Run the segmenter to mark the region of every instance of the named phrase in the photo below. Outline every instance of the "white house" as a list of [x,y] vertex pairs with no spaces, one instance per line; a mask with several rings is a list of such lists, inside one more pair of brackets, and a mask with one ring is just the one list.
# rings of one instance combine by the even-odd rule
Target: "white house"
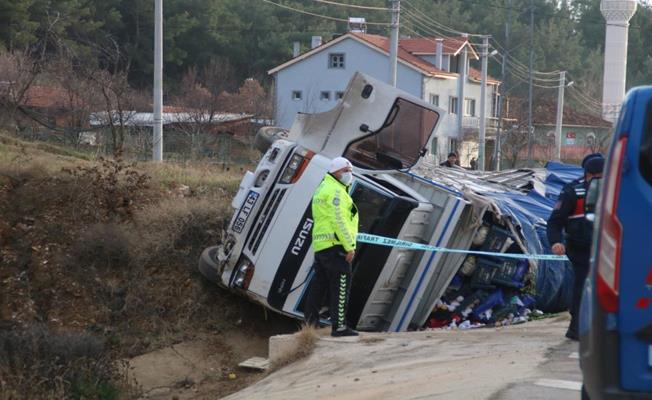
[[[389,41],[387,37],[359,32],[349,32],[295,57],[287,62],[272,69],[268,72],[274,79],[275,120],[278,126],[289,128],[297,112],[321,112],[332,108],[340,98],[353,74],[358,71],[389,82]],[[473,136],[477,137],[479,126],[480,90],[480,71],[468,66],[464,92],[464,108],[463,131],[461,135],[457,128],[458,74],[462,50],[466,48],[469,59],[478,59],[478,54],[466,38],[402,38],[399,42],[397,76],[397,86],[409,93],[446,109],[449,113],[443,120],[431,149],[438,159],[444,158],[449,149],[454,148],[470,154],[460,154],[464,166],[473,153]],[[487,136],[490,141],[496,125],[497,80],[489,77],[487,90],[486,113],[488,118]],[[488,143],[486,154],[490,154],[492,143]]]

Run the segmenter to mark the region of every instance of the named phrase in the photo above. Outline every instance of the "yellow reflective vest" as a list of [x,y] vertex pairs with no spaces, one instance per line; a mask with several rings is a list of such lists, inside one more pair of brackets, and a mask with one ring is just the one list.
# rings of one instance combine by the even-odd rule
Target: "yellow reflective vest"
[[312,199],[312,213],[314,224],[312,230],[312,245],[315,252],[327,249],[340,244],[347,253],[356,248],[356,239],[358,232],[358,223],[359,219],[357,209],[347,190],[347,187],[330,174],[327,174],[317,189]]

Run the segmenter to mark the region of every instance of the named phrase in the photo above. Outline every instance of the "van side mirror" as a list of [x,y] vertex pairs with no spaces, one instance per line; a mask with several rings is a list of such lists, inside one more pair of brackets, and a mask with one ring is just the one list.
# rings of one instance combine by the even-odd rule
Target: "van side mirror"
[[586,219],[592,222],[595,220],[595,211],[599,196],[601,185],[602,179],[599,177],[593,177],[589,182],[588,188],[585,199],[584,206],[584,213]]

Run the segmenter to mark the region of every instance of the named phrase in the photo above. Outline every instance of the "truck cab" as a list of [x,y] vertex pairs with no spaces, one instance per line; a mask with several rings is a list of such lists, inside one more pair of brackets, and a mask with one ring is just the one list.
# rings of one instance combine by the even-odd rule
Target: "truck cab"
[[[360,212],[360,232],[439,246],[468,247],[478,226],[473,224],[474,216],[470,204],[460,192],[436,185],[408,172],[426,153],[444,111],[370,77],[357,73],[352,79],[344,96],[333,110],[317,114],[299,114],[289,132],[270,143],[255,171],[246,173],[232,204],[234,212],[222,244],[205,249],[198,266],[203,275],[222,286],[238,292],[275,311],[297,318],[302,318],[306,293],[311,277],[314,254],[311,248],[311,198],[327,172],[330,160],[343,155],[353,163],[355,180],[349,191]],[[402,331],[425,322],[435,303],[464,259],[461,255],[417,251],[388,247],[377,247],[359,243],[353,263],[352,287],[347,322],[358,329],[372,331]],[[444,275],[441,265],[456,266]]]

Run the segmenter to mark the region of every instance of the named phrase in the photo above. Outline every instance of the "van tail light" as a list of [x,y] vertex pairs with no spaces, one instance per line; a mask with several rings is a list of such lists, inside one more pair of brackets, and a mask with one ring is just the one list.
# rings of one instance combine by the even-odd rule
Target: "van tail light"
[[296,183],[303,173],[315,153],[311,151],[306,151],[304,152],[298,152],[293,155],[283,173],[281,177],[280,182],[284,184]]
[[607,173],[602,201],[601,224],[599,235],[599,242],[597,266],[597,294],[599,303],[605,312],[614,313],[618,311],[619,289],[619,274],[621,258],[622,236],[622,226],[617,215],[617,208],[620,189],[622,168],[627,141],[625,136],[617,142],[612,154]]

